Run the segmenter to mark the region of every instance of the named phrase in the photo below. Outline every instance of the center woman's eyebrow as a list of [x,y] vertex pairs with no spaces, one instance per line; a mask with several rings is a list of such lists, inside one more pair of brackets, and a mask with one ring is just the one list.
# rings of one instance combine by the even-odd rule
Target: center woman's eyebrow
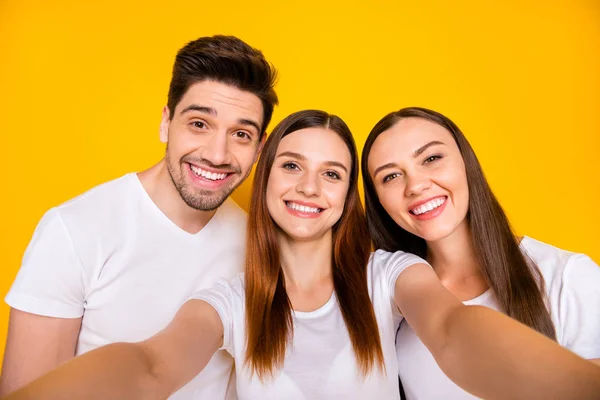
[[[192,104],[180,111],[180,115],[184,114],[191,111],[195,111],[214,116],[217,116],[217,112],[214,108]],[[254,127],[258,132],[261,132],[261,128],[258,122],[254,121],[254,120],[242,118],[237,120],[237,124]]]
[[[301,154],[294,152],[289,151],[285,151],[277,155],[276,158],[283,157],[289,157],[294,158],[301,161],[305,161],[306,157]],[[334,167],[338,167],[344,171],[344,172],[348,173],[348,170],[346,166],[339,162],[335,161],[327,161],[323,163],[328,166]]]

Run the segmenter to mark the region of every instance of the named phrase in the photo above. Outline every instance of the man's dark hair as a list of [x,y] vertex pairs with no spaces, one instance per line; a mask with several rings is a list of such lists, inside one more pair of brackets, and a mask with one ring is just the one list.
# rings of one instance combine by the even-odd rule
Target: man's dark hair
[[234,86],[238,89],[252,93],[259,97],[263,106],[263,122],[261,132],[262,137],[271,119],[274,107],[279,102],[274,87],[277,73],[275,69],[265,58],[261,51],[250,46],[238,38],[231,36],[216,35],[211,37],[202,37],[187,44],[177,53],[169,89],[167,106],[172,120],[176,106],[192,84],[203,81],[211,80]]

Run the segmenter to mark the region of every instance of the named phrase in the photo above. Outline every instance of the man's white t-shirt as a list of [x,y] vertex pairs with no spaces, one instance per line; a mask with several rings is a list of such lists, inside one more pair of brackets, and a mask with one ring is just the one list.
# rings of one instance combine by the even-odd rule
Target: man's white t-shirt
[[263,383],[255,375],[251,376],[248,367],[244,364],[246,348],[245,305],[245,286],[243,273],[229,281],[220,281],[214,288],[198,292],[193,298],[204,300],[213,306],[220,316],[224,329],[223,348],[235,358],[237,394],[240,400],[264,400],[269,399],[304,400],[399,399],[399,392],[395,351],[395,335],[401,317],[393,299],[395,282],[400,273],[410,265],[427,262],[416,256],[403,252],[390,253],[380,250],[372,254],[368,264],[368,289],[377,320],[387,375],[375,369],[363,380],[358,369],[349,335],[335,295],[323,306],[312,312],[293,312],[293,337],[287,347],[284,366],[274,374],[274,378]]
[[[77,355],[113,342],[134,342],[148,338],[168,325],[181,305],[194,293],[203,288],[211,288],[219,278],[232,278],[243,270],[244,258],[246,215],[232,200],[226,200],[205,227],[193,235],[181,229],[162,213],[148,195],[134,172],[96,187],[64,204],[50,210],[42,218],[24,255],[22,266],[6,299],[9,306],[29,313],[58,318],[83,318],[76,351]],[[221,350],[215,355],[202,373],[174,395],[171,399],[224,399],[232,367],[232,358]]]
[[[525,236],[520,245],[521,251],[529,256],[537,265],[545,281],[545,289],[548,299],[550,314],[556,329],[558,343],[584,358],[591,359],[600,358],[600,268],[589,257],[559,249]],[[468,400],[476,398],[453,383],[441,370],[431,354],[416,335],[407,322],[403,320],[397,335],[397,352],[399,373],[407,400],[427,400],[431,399]],[[490,289],[481,295],[464,303],[468,305],[482,305],[497,310],[501,310],[493,291]]]

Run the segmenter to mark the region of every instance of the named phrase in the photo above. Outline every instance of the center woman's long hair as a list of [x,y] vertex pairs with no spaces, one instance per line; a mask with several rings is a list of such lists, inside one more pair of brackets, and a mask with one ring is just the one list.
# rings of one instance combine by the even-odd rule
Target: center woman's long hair
[[424,108],[410,107],[387,115],[376,124],[369,135],[363,149],[362,164],[367,220],[371,236],[376,247],[391,252],[401,250],[427,258],[427,245],[425,240],[403,229],[393,220],[380,203],[372,180],[368,171],[368,159],[371,148],[379,135],[391,128],[403,118],[421,118],[445,128],[453,137],[464,161],[468,185],[469,199],[467,218],[471,233],[471,237],[482,273],[487,283],[492,289],[503,311],[509,316],[551,338],[556,340],[556,331],[545,303],[544,279],[534,262],[521,252],[518,241],[513,233],[507,217],[491,189],[484,175],[480,164],[471,146],[461,131],[450,119],[439,113]]
[[286,290],[283,272],[281,268],[276,226],[268,211],[266,203],[266,188],[279,144],[285,136],[305,128],[320,127],[328,129],[339,135],[347,145],[352,161],[349,188],[341,218],[333,227],[332,273],[335,293],[349,334],[360,371],[366,376],[375,365],[384,370],[383,357],[377,323],[369,295],[367,281],[367,266],[371,245],[363,209],[359,197],[357,182],[359,169],[357,151],[351,132],[347,126],[339,117],[316,110],[307,110],[292,114],[279,123],[267,140],[258,163],[253,185],[247,234],[246,267],[245,265],[247,347],[245,360],[252,373],[256,373],[261,380],[271,376],[275,370],[283,366],[287,345],[293,336],[292,309]]

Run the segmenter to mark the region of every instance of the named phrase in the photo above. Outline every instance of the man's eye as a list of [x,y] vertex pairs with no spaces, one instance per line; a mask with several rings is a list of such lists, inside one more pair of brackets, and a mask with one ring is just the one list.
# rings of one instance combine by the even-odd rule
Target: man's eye
[[204,122],[200,121],[194,121],[191,123],[195,128],[202,129],[206,128],[206,124]]
[[238,131],[234,134],[237,138],[244,139],[251,139],[251,136],[246,132],[242,131]]

